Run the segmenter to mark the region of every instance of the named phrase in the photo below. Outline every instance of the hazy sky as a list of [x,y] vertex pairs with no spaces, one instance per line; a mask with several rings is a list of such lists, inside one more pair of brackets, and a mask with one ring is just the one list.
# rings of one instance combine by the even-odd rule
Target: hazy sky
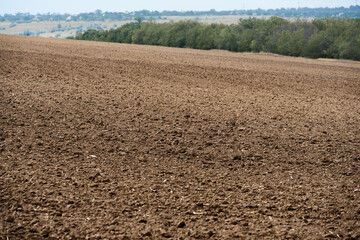
[[54,12],[59,13],[70,13],[91,12],[97,9],[105,11],[130,11],[146,9],[149,10],[156,10],[160,11],[165,10],[175,10],[179,11],[184,10],[207,10],[214,9],[218,10],[251,9],[255,9],[259,8],[266,9],[274,8],[307,7],[337,7],[341,6],[348,7],[356,4],[356,0],[224,0],[218,1],[220,0],[179,0],[175,1],[163,0],[82,0],[0,0],[0,14],[21,12],[40,13]]

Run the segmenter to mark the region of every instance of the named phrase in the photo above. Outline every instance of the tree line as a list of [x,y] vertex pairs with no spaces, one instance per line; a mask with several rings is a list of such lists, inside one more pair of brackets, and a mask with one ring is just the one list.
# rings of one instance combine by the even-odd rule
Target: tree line
[[220,49],[238,52],[258,52],[262,51],[291,56],[299,56],[313,58],[338,58],[345,59],[360,60],[360,19],[338,19],[332,18],[320,19],[316,19],[310,22],[301,20],[292,21],[277,17],[271,17],[269,20],[253,18],[239,20],[238,24],[229,25],[221,24],[202,24],[196,21],[189,20],[185,21],[165,23],[157,23],[153,21],[144,22],[139,17],[136,22],[126,24],[116,29],[106,30],[105,31],[92,29],[79,34],[69,39],[140,44],[165,46],[172,47],[202,49],[206,50],[213,49]]
[[241,15],[253,16],[251,15],[262,16],[274,16],[292,18],[290,17],[308,18],[306,17],[321,18],[327,17],[346,18],[360,18],[360,6],[356,6],[331,8],[292,8],[270,9],[266,10],[262,9],[240,10],[222,11],[217,11],[213,9],[206,11],[160,11],[162,12],[145,10],[130,12],[112,12],[97,10],[93,12],[74,14],[64,13],[66,14],[52,13],[39,14],[21,13],[0,15],[0,22],[6,21],[16,23],[23,23],[47,21],[118,21],[133,20],[138,17],[141,17],[145,19],[153,18],[158,19],[165,19],[169,16],[185,16],[189,17],[210,16],[225,16],[232,15],[236,16]]

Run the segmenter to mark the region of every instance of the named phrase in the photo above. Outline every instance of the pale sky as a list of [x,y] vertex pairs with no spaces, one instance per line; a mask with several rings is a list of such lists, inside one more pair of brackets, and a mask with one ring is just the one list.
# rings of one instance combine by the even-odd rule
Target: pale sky
[[196,1],[192,0],[180,0],[176,1],[162,0],[104,0],[0,0],[0,14],[9,13],[28,12],[33,14],[40,13],[45,13],[49,12],[54,13],[70,13],[72,14],[86,12],[92,12],[97,9],[104,11],[122,12],[129,11],[144,10],[142,9],[163,11],[164,10],[175,10],[179,11],[184,10],[208,10],[213,9],[218,10],[227,10],[256,9],[258,8],[267,9],[301,7],[341,7],[339,6],[348,7],[356,4],[357,0],[236,0],[200,0]]

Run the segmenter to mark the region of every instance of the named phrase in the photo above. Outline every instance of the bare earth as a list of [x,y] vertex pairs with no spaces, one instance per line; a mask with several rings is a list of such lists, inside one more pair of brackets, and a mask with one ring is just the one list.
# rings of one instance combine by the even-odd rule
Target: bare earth
[[274,239],[278,238],[323,239],[360,239],[360,63],[347,61],[328,61],[286,57],[269,54],[232,53],[223,51],[200,51],[196,50],[0,35],[0,239],[147,239]]

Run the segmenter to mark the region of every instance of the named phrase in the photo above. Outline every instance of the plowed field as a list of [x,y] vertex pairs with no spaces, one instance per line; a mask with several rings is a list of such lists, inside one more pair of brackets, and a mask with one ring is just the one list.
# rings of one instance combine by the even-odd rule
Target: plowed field
[[0,35],[0,239],[236,239],[270,239],[279,238],[322,239],[327,238],[360,239],[360,63],[347,61],[314,60],[265,54],[237,53],[197,50]]

